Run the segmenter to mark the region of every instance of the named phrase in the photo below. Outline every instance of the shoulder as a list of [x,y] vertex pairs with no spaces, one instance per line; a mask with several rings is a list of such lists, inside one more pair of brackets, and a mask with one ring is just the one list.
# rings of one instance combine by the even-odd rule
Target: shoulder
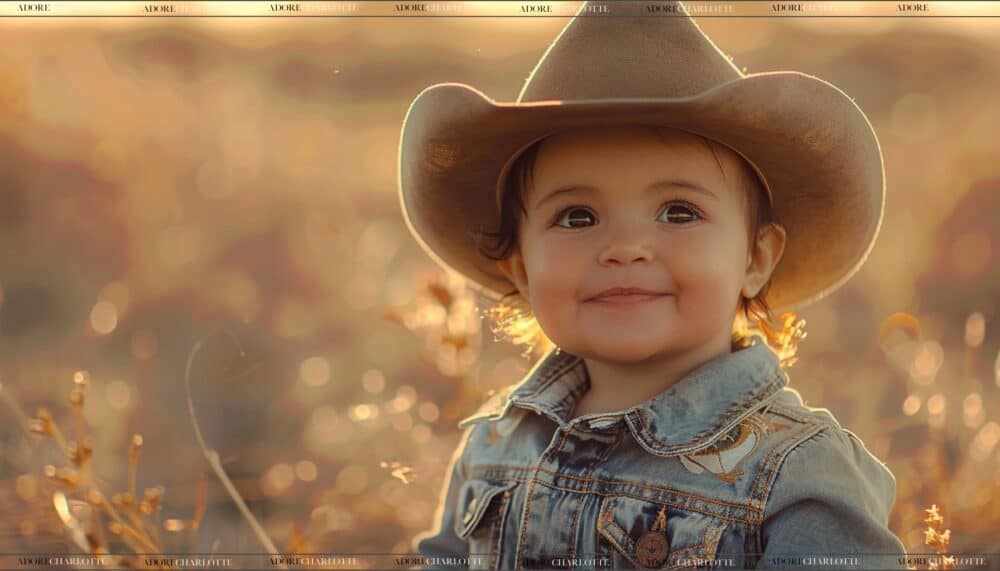
[[485,396],[483,401],[473,413],[461,419],[457,424],[458,428],[463,429],[470,425],[478,423],[485,420],[495,420],[503,416],[508,408],[509,397],[515,385],[507,385],[501,388],[489,391]]
[[874,554],[898,554],[906,552],[902,542],[888,527],[889,516],[895,501],[896,481],[888,467],[870,452],[859,437],[839,424],[828,410],[805,407],[796,411],[793,407],[784,411],[797,416],[776,450],[763,497],[763,520],[759,530],[758,545],[764,547],[762,568],[780,567],[781,556],[829,553],[864,555],[864,568],[885,563]]
[[795,425],[826,426],[841,428],[839,422],[829,409],[818,407],[807,406],[798,391],[791,387],[785,387],[778,394],[774,400],[767,408],[773,417]]
[[887,466],[871,452],[856,434],[842,426],[828,409],[809,407],[788,398],[771,409],[772,414],[788,416],[797,427],[788,438],[778,459],[777,472],[766,501],[765,517],[783,509],[797,502],[810,501],[843,507],[853,504],[857,508],[887,518],[895,499],[896,487],[895,477]]
[[764,497],[760,541],[766,548],[765,555],[818,553],[897,554],[905,551],[903,544],[888,526],[889,516],[895,502],[896,480],[889,468],[871,452],[857,435],[840,425],[828,410],[790,407],[783,412],[797,417],[774,457],[775,464]]
[[515,443],[509,438],[525,416],[526,410],[511,406],[509,400],[510,386],[487,394],[485,400],[474,413],[462,419],[457,426],[462,432],[463,463],[467,466],[485,464],[494,465],[499,463],[508,455],[517,450]]

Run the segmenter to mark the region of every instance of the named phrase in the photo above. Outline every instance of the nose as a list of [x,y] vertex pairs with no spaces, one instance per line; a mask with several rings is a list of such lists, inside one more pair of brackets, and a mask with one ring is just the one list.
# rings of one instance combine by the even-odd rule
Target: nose
[[610,240],[601,251],[599,255],[599,263],[606,266],[615,265],[624,265],[632,263],[648,262],[653,259],[651,244],[652,238],[647,231],[640,227],[640,224],[632,224],[620,229],[611,236]]

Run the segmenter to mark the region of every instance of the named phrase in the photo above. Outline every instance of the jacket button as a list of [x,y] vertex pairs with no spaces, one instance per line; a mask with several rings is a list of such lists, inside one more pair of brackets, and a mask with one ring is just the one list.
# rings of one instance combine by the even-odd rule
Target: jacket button
[[650,531],[643,534],[636,543],[635,548],[635,552],[638,562],[645,567],[658,567],[662,566],[667,557],[668,551],[668,543],[665,535],[659,531]]

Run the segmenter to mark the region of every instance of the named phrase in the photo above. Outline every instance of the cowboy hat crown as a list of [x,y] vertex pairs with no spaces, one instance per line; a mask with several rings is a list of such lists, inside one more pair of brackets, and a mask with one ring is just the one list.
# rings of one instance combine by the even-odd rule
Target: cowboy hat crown
[[[692,96],[743,76],[740,72],[684,11],[652,16],[643,11],[644,3],[627,3],[615,7],[613,16],[578,16],[553,42],[523,86],[517,102],[553,100],[573,101],[633,98],[675,98]],[[618,57],[608,57],[608,46],[614,46],[613,50]]]

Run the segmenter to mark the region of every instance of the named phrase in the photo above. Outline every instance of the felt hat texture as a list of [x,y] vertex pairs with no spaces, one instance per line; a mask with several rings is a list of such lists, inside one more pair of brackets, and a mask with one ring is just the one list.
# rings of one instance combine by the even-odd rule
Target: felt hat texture
[[493,299],[516,289],[492,260],[478,252],[481,232],[498,230],[500,194],[507,170],[522,151],[545,136],[580,127],[646,125],[670,127],[694,133],[728,146],[748,161],[762,178],[771,196],[774,217],[787,231],[786,249],[772,276],[767,302],[776,310],[796,309],[826,296],[846,282],[862,266],[877,237],[884,211],[885,180],[881,150],[870,121],[850,97],[833,84],[799,71],[783,71],[745,74],[703,33],[681,2],[675,3],[677,13],[647,13],[648,2],[606,3],[608,13],[590,14],[585,2],[542,56],[514,102],[498,102],[470,85],[443,82],[424,89],[410,104],[401,131],[398,180],[401,204],[409,229],[435,261],[471,280],[472,288]]

